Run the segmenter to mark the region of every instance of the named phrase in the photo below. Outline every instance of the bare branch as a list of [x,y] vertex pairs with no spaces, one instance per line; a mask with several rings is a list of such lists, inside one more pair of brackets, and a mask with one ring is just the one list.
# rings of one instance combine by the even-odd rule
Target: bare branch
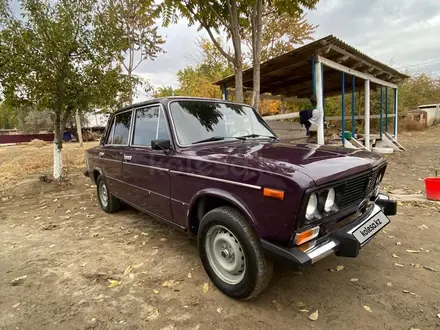
[[129,70],[127,66],[125,64],[123,59],[121,62],[121,63],[128,73]]
[[211,41],[213,42],[216,47],[225,58],[229,61],[233,63],[235,62],[235,59],[225,51],[217,41],[211,31],[209,27],[207,27],[202,21],[201,24],[205,29],[210,37]]
[[223,56],[229,61],[233,63],[235,62],[235,61],[234,57],[233,57],[226,52],[218,42],[214,36],[210,28],[209,27],[199,15],[190,8],[188,6],[187,8],[195,18],[199,21],[202,26],[207,32],[211,40]]
[[[221,23],[227,28],[230,30],[231,28],[230,22],[226,21],[214,8],[213,6],[208,6],[210,9]],[[200,0],[199,0],[199,4],[200,4]]]
[[143,62],[143,58],[142,57],[139,61],[134,67],[132,71],[135,71],[138,66]]

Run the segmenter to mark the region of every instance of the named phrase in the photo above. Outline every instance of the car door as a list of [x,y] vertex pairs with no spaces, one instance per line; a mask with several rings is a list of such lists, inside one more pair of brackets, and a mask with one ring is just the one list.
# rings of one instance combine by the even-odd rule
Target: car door
[[157,139],[170,139],[170,135],[167,120],[164,113],[163,107],[159,104],[154,104],[145,107],[134,109],[133,131],[132,138],[129,147],[124,151],[123,158],[123,179],[131,188],[128,202],[132,203],[146,211],[165,219],[171,221],[172,217],[170,201],[170,188],[169,167],[170,157],[161,150],[152,150],[151,145],[151,141]]
[[129,110],[115,115],[112,119],[112,122],[105,142],[98,153],[100,168],[102,169],[107,182],[108,187],[111,193],[119,197],[124,198],[126,189],[124,185],[122,171],[122,157],[124,149],[128,146],[131,122],[132,110]]

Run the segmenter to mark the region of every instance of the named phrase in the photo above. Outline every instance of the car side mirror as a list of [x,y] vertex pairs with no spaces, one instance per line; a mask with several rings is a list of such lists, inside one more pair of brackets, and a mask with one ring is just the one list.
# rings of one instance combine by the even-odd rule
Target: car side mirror
[[166,151],[171,149],[171,144],[170,140],[158,139],[156,140],[152,140],[151,143],[151,148],[154,150],[162,150]]

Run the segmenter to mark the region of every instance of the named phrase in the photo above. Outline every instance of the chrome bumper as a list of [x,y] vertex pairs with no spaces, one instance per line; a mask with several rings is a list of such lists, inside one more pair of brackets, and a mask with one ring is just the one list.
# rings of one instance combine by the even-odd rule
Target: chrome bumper
[[335,239],[331,238],[328,239],[328,240],[305,251],[304,252],[310,259],[312,264],[334,253],[338,250],[338,246],[340,245],[340,242]]
[[359,253],[360,248],[369,243],[372,238],[360,245],[352,233],[359,228],[366,221],[380,211],[384,212],[387,215],[394,215],[396,211],[396,202],[391,200],[385,195],[380,195],[369,211],[365,213],[356,220],[344,227],[334,231],[325,236],[304,244],[311,245],[308,249],[304,250],[299,247],[291,247],[287,248],[278,246],[262,239],[263,248],[270,254],[287,259],[299,265],[308,265],[313,264],[322,259],[334,253],[339,256],[350,257],[356,257]]

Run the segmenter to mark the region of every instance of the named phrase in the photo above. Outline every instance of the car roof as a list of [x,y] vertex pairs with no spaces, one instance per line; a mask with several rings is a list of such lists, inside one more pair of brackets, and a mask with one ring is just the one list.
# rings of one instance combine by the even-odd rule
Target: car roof
[[188,100],[216,102],[229,103],[250,107],[250,105],[246,104],[228,101],[220,99],[208,98],[199,97],[179,96],[168,96],[170,97],[156,98],[142,102],[135,103],[124,107],[117,110],[114,114],[128,110],[134,108],[136,108],[150,105],[151,104],[155,104],[160,103],[164,106],[168,105],[169,102],[179,100]]

